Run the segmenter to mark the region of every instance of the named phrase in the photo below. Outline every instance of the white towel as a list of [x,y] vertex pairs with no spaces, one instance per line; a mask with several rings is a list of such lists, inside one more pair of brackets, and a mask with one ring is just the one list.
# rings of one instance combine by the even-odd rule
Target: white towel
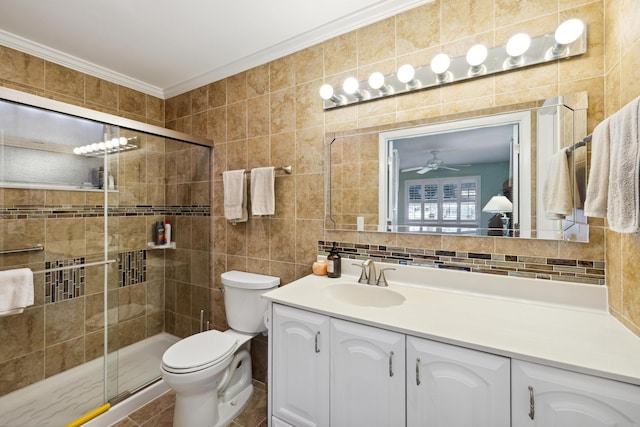
[[275,193],[274,189],[275,175],[275,167],[264,167],[262,168],[256,168],[251,170],[251,197],[252,215],[273,215],[275,212]]
[[596,126],[592,134],[591,151],[591,160],[584,207],[584,214],[589,217],[594,217],[605,218],[607,215],[610,157],[610,134],[609,117]]
[[22,313],[25,307],[33,305],[34,301],[34,287],[33,274],[31,270],[27,268],[21,268],[12,270],[0,271],[0,316],[4,316]]
[[607,215],[607,219],[611,230],[621,233],[635,233],[640,231],[640,145],[639,120],[640,96],[626,105],[619,111],[610,117],[610,156]]
[[551,161],[551,166],[543,191],[543,200],[546,218],[552,220],[563,219],[572,214],[573,206],[572,188],[567,155],[567,148],[563,148],[553,155]]
[[247,194],[246,180],[244,176],[244,170],[236,170],[232,171],[227,171],[223,172],[224,202],[224,212],[225,218],[234,223],[247,221],[248,216],[247,209],[247,201],[246,192]]

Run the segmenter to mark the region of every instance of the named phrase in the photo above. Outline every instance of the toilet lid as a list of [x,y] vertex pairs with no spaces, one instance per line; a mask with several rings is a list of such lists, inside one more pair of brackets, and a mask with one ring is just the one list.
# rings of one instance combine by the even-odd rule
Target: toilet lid
[[215,330],[211,330],[193,335],[177,342],[164,352],[162,359],[162,363],[166,367],[178,370],[190,370],[200,368],[206,365],[214,364],[219,360],[223,359],[236,350],[237,342],[235,338],[231,336]]

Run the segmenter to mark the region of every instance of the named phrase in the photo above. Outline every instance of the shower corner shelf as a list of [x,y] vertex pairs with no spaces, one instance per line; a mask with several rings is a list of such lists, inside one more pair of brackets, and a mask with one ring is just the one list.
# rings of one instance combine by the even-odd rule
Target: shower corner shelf
[[157,245],[153,242],[148,242],[148,248],[151,249],[176,249],[176,244],[177,243],[173,242],[166,244],[161,245]]

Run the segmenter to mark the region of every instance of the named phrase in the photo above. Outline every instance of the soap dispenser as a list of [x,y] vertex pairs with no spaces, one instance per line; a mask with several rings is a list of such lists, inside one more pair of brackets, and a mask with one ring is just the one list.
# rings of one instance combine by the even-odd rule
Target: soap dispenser
[[329,278],[337,278],[341,277],[341,257],[338,251],[336,242],[333,242],[333,246],[329,253],[327,257],[327,274]]

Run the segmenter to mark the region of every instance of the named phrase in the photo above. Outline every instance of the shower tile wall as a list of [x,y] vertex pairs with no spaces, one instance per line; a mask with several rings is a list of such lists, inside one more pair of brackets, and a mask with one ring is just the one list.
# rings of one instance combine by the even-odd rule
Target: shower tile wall
[[[209,149],[140,134],[139,149],[121,154],[116,182],[118,192],[109,194],[108,239],[109,257],[120,261],[108,265],[109,277],[107,297],[109,301],[109,350],[112,351],[163,331],[183,337],[199,331],[200,309],[208,309],[209,277]],[[35,304],[21,314],[0,318],[0,396],[66,370],[102,355],[104,326],[103,290],[104,266],[71,269],[62,274],[35,274]],[[0,270],[26,266],[35,271],[57,266],[102,260],[101,250],[104,241],[102,208],[103,194],[98,192],[0,189],[0,249],[31,247],[42,243],[44,251],[0,256]],[[152,227],[155,221],[170,219],[177,250],[150,249],[146,245],[152,238]]]

